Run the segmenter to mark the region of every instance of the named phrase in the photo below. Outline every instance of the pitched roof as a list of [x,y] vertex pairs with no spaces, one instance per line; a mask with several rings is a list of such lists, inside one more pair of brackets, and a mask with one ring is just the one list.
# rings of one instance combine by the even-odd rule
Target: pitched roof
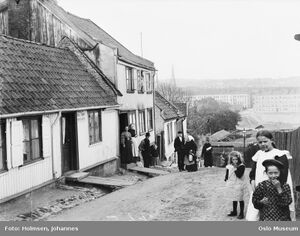
[[174,104],[186,117],[188,114],[188,108],[187,103],[174,103]]
[[177,107],[161,95],[159,92],[155,91],[155,105],[162,111],[161,114],[163,118],[163,119],[167,120],[171,119],[175,119],[179,117],[181,117],[180,118],[185,116]]
[[62,8],[56,4],[52,1],[43,1],[43,4],[48,7],[51,11],[73,28],[79,30],[88,36],[91,41],[92,39],[95,43],[100,42],[108,46],[118,48],[119,59],[123,60],[136,65],[150,69],[154,69],[154,63],[146,59],[141,57],[134,54],[125,47],[110,35],[92,21],[91,20],[82,18],[75,15],[67,12]]
[[88,73],[75,54],[68,49],[56,48],[39,44],[2,35],[0,35],[0,114],[7,114],[37,111],[45,111],[80,108],[107,106],[112,106],[117,105],[113,91],[107,91],[108,87],[104,88],[100,86],[95,77]]

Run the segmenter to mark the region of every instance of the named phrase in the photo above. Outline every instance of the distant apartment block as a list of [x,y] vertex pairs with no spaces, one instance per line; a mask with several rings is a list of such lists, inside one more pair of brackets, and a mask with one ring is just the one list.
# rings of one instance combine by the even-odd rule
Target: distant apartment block
[[254,111],[259,112],[300,112],[300,94],[274,94],[260,95],[256,94],[258,95],[253,95],[252,100],[253,98],[253,107]]
[[206,98],[212,98],[219,102],[224,102],[229,104],[235,106],[245,109],[250,108],[251,106],[251,99],[249,94],[206,94],[204,95],[195,95],[191,97],[193,102]]

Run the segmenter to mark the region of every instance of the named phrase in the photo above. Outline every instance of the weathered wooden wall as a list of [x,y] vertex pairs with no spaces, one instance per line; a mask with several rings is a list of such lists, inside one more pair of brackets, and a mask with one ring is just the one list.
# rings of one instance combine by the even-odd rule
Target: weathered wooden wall
[[297,130],[289,132],[275,132],[274,135],[274,140],[278,149],[288,150],[291,154],[293,158],[290,162],[290,167],[291,173],[293,180],[294,186],[300,186],[300,128],[297,129]]

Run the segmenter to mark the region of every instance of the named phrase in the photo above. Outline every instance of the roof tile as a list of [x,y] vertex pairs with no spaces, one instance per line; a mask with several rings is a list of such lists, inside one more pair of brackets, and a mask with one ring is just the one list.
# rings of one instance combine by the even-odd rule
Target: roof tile
[[116,97],[101,87],[95,78],[90,74],[86,70],[74,53],[67,49],[56,48],[11,38],[0,34],[0,79],[0,114],[6,114],[22,112],[37,111],[78,108],[97,106],[107,106],[116,105]]

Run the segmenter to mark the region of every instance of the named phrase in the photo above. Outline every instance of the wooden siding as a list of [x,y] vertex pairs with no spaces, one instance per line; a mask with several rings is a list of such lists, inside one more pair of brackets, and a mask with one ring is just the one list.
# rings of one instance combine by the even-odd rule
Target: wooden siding
[[41,2],[37,1],[30,1],[31,6],[30,6],[32,14],[31,15],[31,34],[30,36],[32,41],[42,43],[53,46],[58,46],[60,41],[64,35],[73,40],[82,47],[87,47],[92,46],[92,44],[88,45],[74,30],[46,8]]
[[52,179],[51,157],[37,162],[21,167],[14,168],[4,173],[0,174],[0,200],[2,199],[21,192],[25,190],[28,190],[48,181]]
[[3,10],[0,10],[0,34],[3,34],[8,35],[8,12],[7,8]]

